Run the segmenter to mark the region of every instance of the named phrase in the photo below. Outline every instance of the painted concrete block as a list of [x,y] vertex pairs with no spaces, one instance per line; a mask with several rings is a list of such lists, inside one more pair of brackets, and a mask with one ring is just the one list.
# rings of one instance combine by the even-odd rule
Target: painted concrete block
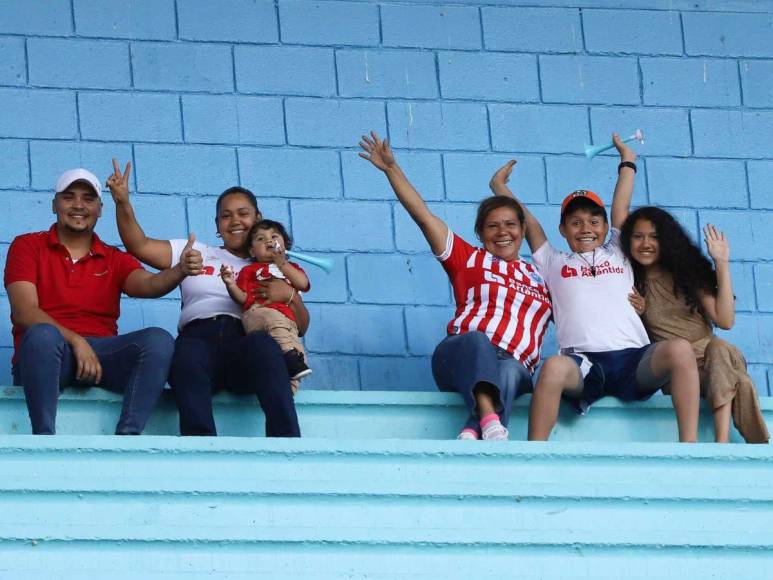
[[336,94],[336,82],[333,49],[317,48],[276,46],[264,47],[236,46],[234,50],[235,71],[237,88],[240,92],[272,94],[331,96]]
[[280,0],[278,3],[282,42],[294,44],[337,45],[351,45],[370,46],[379,44],[379,13],[378,6],[368,3],[337,1],[320,2],[311,0]]
[[[291,210],[294,228],[304,232],[304,248],[316,251],[328,251],[389,252],[393,251],[391,209],[389,204],[384,202],[291,201]],[[345,235],[331,235],[328,227],[320,227],[321,224],[335,225],[336,229],[340,229]]]
[[481,49],[480,23],[478,9],[472,6],[416,5],[382,4],[381,12],[382,42],[384,46],[391,46],[448,49]]
[[133,43],[131,49],[134,86],[139,89],[182,91],[231,92],[234,88],[234,81],[231,48],[227,46],[200,43],[188,44]]
[[[547,171],[547,184],[548,200],[552,203],[560,205],[565,197],[570,193],[579,189],[589,189],[598,194],[607,205],[607,211],[610,211],[612,196],[618,176],[619,157],[614,158],[598,157],[592,160],[582,157],[546,156],[545,160]],[[645,175],[647,175],[643,160],[637,160],[638,171],[635,178],[632,205],[637,206],[646,205],[648,201],[647,189]]]
[[0,109],[0,137],[71,139],[77,137],[77,120],[75,94],[71,91],[0,88],[0,101],[3,105]]
[[235,151],[231,147],[184,145],[148,145],[135,145],[137,189],[142,192],[153,193],[174,193],[185,194],[218,195],[227,188],[238,184],[238,177]]
[[747,166],[751,207],[756,208],[773,209],[773,161],[748,161]]
[[387,105],[389,124],[389,133],[392,145],[396,147],[427,149],[474,150],[487,150],[489,146],[487,119],[485,105],[477,103],[402,102],[390,101]]
[[171,40],[176,38],[176,17],[174,0],[73,0],[75,19],[75,28],[78,35],[83,36],[150,40]]
[[[156,195],[132,192],[131,199],[138,220],[146,234],[151,238],[160,239],[187,239],[188,231],[185,215],[185,199],[180,196]],[[99,222],[100,236],[113,245],[122,245],[118,232],[115,217],[115,206],[109,194],[103,194],[104,205],[102,217]]]
[[682,55],[682,35],[680,15],[678,11],[602,9],[583,9],[582,16],[585,42],[588,52],[643,54],[665,54]]
[[773,108],[773,60],[745,60],[739,63],[742,83],[744,105],[750,107],[758,107]]
[[767,312],[773,312],[773,264],[759,263],[754,265],[754,274],[756,290],[757,303],[757,307],[760,311]]
[[197,41],[209,41],[273,43],[278,41],[277,20],[275,6],[273,0],[231,0],[213,3],[206,0],[180,0],[177,4],[179,32],[180,38]]
[[744,208],[748,205],[745,168],[742,161],[724,161],[693,159],[673,159],[651,158],[647,160],[647,174],[651,203],[655,205],[674,205],[694,207]]
[[430,358],[426,357],[415,358],[391,357],[371,357],[360,360],[362,390],[436,391],[436,387],[432,378]]
[[770,42],[770,36],[773,29],[773,14],[685,12],[682,15],[686,54],[691,55],[744,56],[769,57],[773,56],[773,47]]
[[[448,227],[455,233],[473,245],[480,245],[474,232],[474,225],[478,203],[429,203],[428,206],[431,212],[445,222]],[[430,253],[429,245],[417,225],[402,207],[395,203],[394,210],[394,233],[396,246],[399,251],[409,253]]]
[[305,344],[312,352],[378,355],[401,355],[405,353],[404,327],[401,306],[350,305],[337,305],[315,304],[311,310],[313,321],[305,338]]
[[[730,265],[733,287],[735,298],[735,306],[736,312],[752,312],[756,310],[755,297],[755,289],[754,264],[747,262],[741,262],[731,261]],[[705,254],[705,243],[701,242],[701,246]],[[731,247],[731,259],[732,257],[732,245]]]
[[376,50],[337,50],[336,55],[336,64],[338,78],[339,94],[345,97],[423,98],[434,98],[438,96],[437,78],[434,54],[425,51],[401,50],[380,51]]
[[540,75],[542,90],[542,97],[545,102],[572,103],[625,104],[640,104],[639,88],[639,78],[636,59],[623,57],[556,55],[539,55]]
[[583,39],[580,13],[577,9],[530,7],[485,7],[481,9],[482,14],[485,46],[487,50],[526,52],[548,52],[567,53],[583,51]]
[[736,317],[734,328],[728,331],[716,330],[716,334],[736,345],[742,352],[748,363],[767,364],[773,363],[773,315],[758,313],[738,313]]
[[737,66],[735,61],[720,59],[652,58],[644,58],[639,60],[642,71],[645,105],[709,107],[740,106],[740,91]]
[[[645,137],[645,144],[634,142],[629,145],[641,156],[658,155],[690,156],[692,152],[691,135],[687,111],[682,109],[617,107],[611,108],[591,107],[591,120],[593,144],[610,143],[612,132],[617,132],[621,135],[627,137],[637,129],[642,129]],[[600,155],[618,156],[617,151],[613,149]],[[578,143],[576,153],[583,152]]]
[[27,71],[24,39],[8,37],[10,38],[0,38],[0,84],[5,85],[23,85],[27,83]]
[[[9,301],[3,298],[0,302],[0,348],[4,349],[8,349],[12,352],[13,343],[12,330],[10,306]],[[1,350],[0,354],[4,354]],[[7,375],[10,376],[10,371]]]
[[[130,144],[122,143],[100,143],[78,142],[48,141],[30,141],[30,166],[32,171],[31,182],[33,189],[40,190],[53,193],[57,179],[66,170],[81,167],[88,169],[98,177],[103,185],[113,171],[112,162],[113,157],[117,160],[123,170],[127,162],[132,160],[132,149]],[[110,194],[107,188],[103,188],[103,196],[109,198]],[[130,185],[132,190],[134,186],[134,172],[132,172]]]
[[244,96],[221,95],[182,95],[182,106],[185,141],[197,143],[222,143],[280,145],[285,143],[284,113],[281,99]]
[[[514,156],[483,153],[448,153],[443,156],[447,196],[448,200],[479,202],[492,194],[488,184],[495,171],[509,161]],[[518,199],[526,203],[545,202],[545,172],[542,156],[519,156],[509,182],[509,186]]]
[[386,134],[385,108],[382,102],[362,100],[328,100],[291,98],[285,100],[285,106],[288,143],[294,145],[317,146],[333,146],[350,147],[357,144],[359,136],[373,130],[382,135]]
[[694,110],[691,113],[695,156],[722,157],[757,158],[763,156],[769,149],[770,136],[773,132],[773,111]]
[[[454,306],[434,307],[409,307],[405,307],[405,316],[408,346],[408,352],[413,355],[431,356],[435,348],[447,335],[447,324],[454,316]],[[436,264],[436,268],[440,269],[440,265]]]
[[27,51],[29,62],[29,81],[31,85],[53,87],[76,88],[122,89],[130,87],[129,47],[127,43],[101,40],[78,40],[43,38],[30,38],[27,42]]
[[30,183],[28,155],[28,147],[26,141],[4,139],[0,141],[0,189],[26,189]]
[[72,24],[71,3],[67,0],[30,0],[23,2],[7,1],[0,3],[0,34],[13,34],[63,36],[71,34],[72,30]]
[[[342,151],[341,156],[345,197],[352,199],[372,199],[395,200],[395,194],[384,174],[369,162],[361,158],[357,151]],[[425,200],[438,200],[444,198],[443,175],[443,165],[440,154],[432,152],[417,152],[402,150],[395,150],[395,155],[401,167],[406,175]]]
[[577,144],[587,140],[588,132],[588,120],[586,107],[571,106],[507,105],[491,104],[489,108],[492,144],[494,150],[498,151],[563,153],[574,152],[577,148]]
[[734,260],[767,260],[770,256],[768,241],[770,228],[770,215],[764,212],[701,210],[699,214],[701,228],[710,222],[725,232],[731,242],[732,254]]
[[664,207],[661,208],[669,212],[683,228],[693,242],[698,245],[703,244],[703,236],[701,227],[699,224],[698,211],[692,209],[673,207]]
[[301,390],[338,390],[343,388],[357,390],[360,386],[358,359],[356,357],[339,355],[325,356],[310,353],[309,358],[309,365],[313,371],[312,375],[302,381]]
[[[349,299],[349,291],[347,283],[347,266],[345,254],[337,253],[314,252],[313,257],[329,259],[333,262],[333,269],[329,274],[314,265],[293,259],[304,268],[311,282],[311,290],[303,295],[304,303],[346,303]],[[306,231],[301,228],[292,228],[295,245],[293,249],[304,250]]]
[[19,192],[13,191],[1,191],[0,196],[0,243],[11,243],[16,236],[31,232],[48,230],[55,220],[51,208],[52,194],[33,193],[25,195],[25,203],[19,204]]
[[361,254],[349,256],[347,260],[349,287],[352,302],[375,304],[408,304],[441,305],[448,304],[450,298],[446,274],[438,265],[435,257],[423,255],[394,255]]
[[339,160],[336,151],[322,150],[288,149],[265,149],[239,148],[239,165],[241,180],[248,187],[262,195],[303,198],[340,197],[342,193]]
[[518,55],[489,53],[441,52],[438,56],[441,90],[444,98],[476,99],[489,101],[498,100],[513,102],[535,102],[540,99],[536,57],[529,55]]
[[90,92],[78,94],[78,103],[81,134],[81,138],[114,141],[180,141],[182,137],[179,96],[169,94],[132,93],[116,92]]
[[161,328],[169,332],[172,336],[176,336],[181,307],[181,303],[179,300],[163,299],[157,299],[153,300],[142,300],[140,303],[142,315],[143,328],[156,327]]

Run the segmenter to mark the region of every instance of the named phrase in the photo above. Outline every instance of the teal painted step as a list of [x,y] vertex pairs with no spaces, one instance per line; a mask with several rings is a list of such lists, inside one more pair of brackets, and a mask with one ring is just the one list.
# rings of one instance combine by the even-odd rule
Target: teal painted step
[[[433,392],[323,391],[301,391],[296,399],[303,437],[366,439],[453,439],[467,416],[460,397],[456,394]],[[596,403],[587,415],[579,416],[567,406],[563,408],[552,438],[557,441],[610,441],[671,442],[677,440],[677,427],[670,397],[657,396],[645,402],[624,404],[610,397]],[[120,411],[121,396],[101,389],[74,389],[66,389],[60,400],[57,422],[58,434],[113,434]],[[255,398],[220,394],[215,399],[215,414],[220,436],[264,436],[264,420]],[[0,434],[30,434],[30,426],[22,389],[18,387],[1,387],[0,392]],[[177,413],[170,394],[165,392],[144,433],[151,435],[174,435],[179,433]],[[517,399],[510,425],[511,439],[525,441],[530,396]],[[713,428],[710,413],[703,405],[699,435],[701,441],[713,442]],[[762,398],[761,403],[769,426],[773,427],[773,398]],[[743,440],[733,429],[733,441]]]
[[496,576],[513,578],[770,578],[773,562],[773,455],[769,446],[491,442],[232,438],[0,436],[0,579],[143,578],[461,578]]

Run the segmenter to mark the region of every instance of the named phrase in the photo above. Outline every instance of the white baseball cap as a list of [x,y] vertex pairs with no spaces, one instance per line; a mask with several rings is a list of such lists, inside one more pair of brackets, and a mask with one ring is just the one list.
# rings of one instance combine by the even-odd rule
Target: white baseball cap
[[73,183],[77,181],[81,181],[85,182],[91,186],[101,199],[101,184],[99,180],[94,174],[87,170],[82,168],[67,170],[60,176],[56,183],[55,193],[59,193],[65,190]]

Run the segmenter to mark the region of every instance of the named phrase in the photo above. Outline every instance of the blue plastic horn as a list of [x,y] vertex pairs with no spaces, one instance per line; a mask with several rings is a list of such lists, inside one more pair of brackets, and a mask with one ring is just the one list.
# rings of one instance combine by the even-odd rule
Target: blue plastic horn
[[314,257],[301,253],[288,250],[286,254],[291,257],[311,264],[319,267],[329,274],[332,271],[334,264],[333,260],[325,258]]
[[[614,147],[614,143],[612,142],[607,144],[594,146],[590,145],[585,145],[585,154],[588,159],[592,159],[601,152],[608,150]],[[644,137],[641,130],[637,129],[635,133],[623,140],[624,144],[637,139],[640,143],[644,143]]]

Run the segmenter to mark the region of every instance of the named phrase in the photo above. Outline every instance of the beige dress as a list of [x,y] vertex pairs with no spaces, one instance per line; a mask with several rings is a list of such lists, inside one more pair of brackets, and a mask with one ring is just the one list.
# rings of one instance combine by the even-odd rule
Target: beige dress
[[698,311],[692,312],[682,297],[674,295],[672,278],[669,274],[646,280],[645,296],[646,304],[643,320],[653,342],[682,337],[690,342],[696,355],[701,383],[701,396],[707,399],[713,410],[730,402],[734,425],[748,443],[766,443],[769,439],[769,432],[761,412],[756,389],[747,371],[746,362],[741,352],[734,346],[721,338],[714,336],[712,326]]

